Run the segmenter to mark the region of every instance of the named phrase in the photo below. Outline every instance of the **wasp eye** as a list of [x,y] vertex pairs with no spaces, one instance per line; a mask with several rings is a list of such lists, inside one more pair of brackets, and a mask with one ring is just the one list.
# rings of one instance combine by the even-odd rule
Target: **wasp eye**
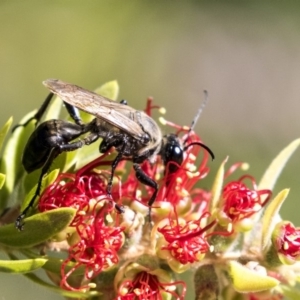
[[173,134],[172,134],[165,136],[165,141],[161,153],[162,151],[162,158],[166,166],[169,162],[169,170],[168,168],[169,173],[173,173],[178,169],[177,165],[181,165],[183,160],[183,153],[184,151],[177,136]]
[[144,134],[143,134],[141,138],[142,138],[142,143],[146,145],[150,142],[150,136],[146,133]]

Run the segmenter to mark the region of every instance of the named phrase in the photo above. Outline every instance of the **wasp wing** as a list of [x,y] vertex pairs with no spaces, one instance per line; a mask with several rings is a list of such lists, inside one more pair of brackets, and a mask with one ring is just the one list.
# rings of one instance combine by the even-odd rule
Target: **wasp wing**
[[127,105],[124,105],[95,93],[84,89],[78,86],[55,79],[48,79],[42,83],[52,92],[58,96],[64,101],[88,113],[109,123],[127,133],[136,139],[140,140],[145,134],[140,124],[141,117],[149,117],[144,112],[138,111]]

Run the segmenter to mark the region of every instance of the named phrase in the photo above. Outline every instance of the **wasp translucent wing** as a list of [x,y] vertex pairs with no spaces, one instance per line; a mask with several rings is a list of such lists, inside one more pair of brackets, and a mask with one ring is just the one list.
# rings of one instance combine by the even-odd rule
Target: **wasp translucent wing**
[[95,93],[84,89],[78,86],[55,79],[48,79],[42,83],[52,92],[58,96],[64,101],[84,111],[113,125],[136,139],[140,140],[145,134],[141,125],[141,118],[150,118],[143,111],[138,111],[127,105],[124,105]]

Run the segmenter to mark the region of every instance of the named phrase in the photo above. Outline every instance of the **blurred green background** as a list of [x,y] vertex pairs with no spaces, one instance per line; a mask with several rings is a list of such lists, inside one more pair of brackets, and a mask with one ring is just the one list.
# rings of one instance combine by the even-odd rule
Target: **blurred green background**
[[[203,88],[208,90],[210,99],[196,127],[204,141],[215,152],[216,160],[211,164],[212,172],[205,184],[209,187],[216,170],[223,159],[229,154],[229,164],[238,161],[248,161],[251,166],[250,173],[259,180],[272,158],[284,147],[294,139],[299,137],[300,85],[300,1],[148,1],[44,0],[10,1],[0,0],[0,75],[1,107],[0,116],[2,125],[12,114],[16,124],[25,113],[38,107],[48,92],[40,82],[48,78],[58,78],[92,90],[104,82],[117,79],[121,87],[120,98],[128,99],[130,106],[143,110],[147,96],[154,96],[155,102],[167,108],[167,118],[179,124],[189,125],[203,98]],[[299,226],[300,193],[299,176],[300,159],[298,150],[286,167],[275,189],[275,193],[286,186],[291,188],[290,195],[282,210],[282,217],[291,219]],[[0,299],[62,299],[57,295],[48,293],[20,276],[11,276],[0,273]]]

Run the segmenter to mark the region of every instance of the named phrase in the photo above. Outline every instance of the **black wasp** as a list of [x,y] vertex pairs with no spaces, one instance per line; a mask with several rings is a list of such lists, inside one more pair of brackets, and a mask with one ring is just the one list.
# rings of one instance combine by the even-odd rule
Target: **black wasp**
[[[67,110],[74,122],[54,119],[43,122],[37,127],[28,140],[23,153],[22,162],[26,171],[30,173],[37,169],[42,168],[35,193],[27,207],[21,213],[15,221],[16,229],[23,230],[23,221],[27,212],[33,205],[36,198],[40,193],[43,177],[48,171],[54,159],[61,153],[65,151],[72,151],[95,142],[102,137],[99,149],[102,154],[114,146],[118,153],[111,165],[111,175],[107,187],[107,193],[110,194],[115,169],[122,158],[128,158],[132,160],[137,179],[142,183],[153,188],[154,192],[148,202],[149,207],[151,207],[157,195],[159,185],[142,170],[140,164],[147,159],[153,162],[157,155],[161,155],[165,165],[169,164],[169,173],[173,173],[177,170],[176,165],[182,164],[184,152],[189,146],[197,144],[206,149],[214,159],[214,153],[206,146],[198,141],[186,146],[182,145],[177,135],[171,134],[163,136],[159,127],[155,121],[143,111],[139,111],[127,105],[127,101],[116,102],[93,92],[84,89],[78,86],[54,79],[48,79],[43,83],[51,92],[34,117],[30,119],[24,124],[20,124],[15,127],[27,125],[32,120],[39,121],[47,108],[54,94],[63,100]],[[87,112],[95,117],[90,123],[83,123],[77,109]],[[78,139],[82,134],[87,134],[84,138]],[[191,128],[195,123],[195,118]]]

